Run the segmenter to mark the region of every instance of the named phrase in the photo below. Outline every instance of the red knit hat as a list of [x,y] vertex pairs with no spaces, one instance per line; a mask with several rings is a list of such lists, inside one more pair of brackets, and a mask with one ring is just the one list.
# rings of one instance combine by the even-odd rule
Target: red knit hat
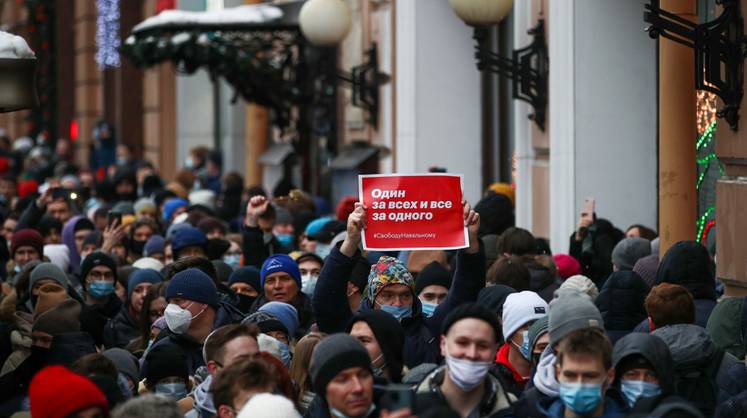
[[337,219],[343,221],[347,222],[347,217],[353,212],[355,207],[354,205],[358,202],[358,198],[354,196],[346,196],[341,199],[336,209],[336,215]]
[[11,241],[11,256],[14,256],[17,249],[23,246],[31,246],[39,252],[40,259],[43,253],[44,240],[40,233],[33,229],[23,229],[13,233]]
[[557,254],[553,255],[553,259],[557,267],[558,274],[562,279],[566,279],[575,275],[581,274],[582,268],[579,262],[573,257],[569,255],[565,254]]
[[78,411],[95,406],[101,407],[104,412],[108,415],[108,404],[104,394],[93,382],[83,376],[76,374],[61,366],[50,366],[43,369],[35,375],[31,382],[29,389],[30,410],[32,418],[64,418]]
[[18,194],[19,198],[23,198],[32,193],[36,193],[38,190],[38,183],[34,180],[27,180],[19,183],[17,187],[18,187]]

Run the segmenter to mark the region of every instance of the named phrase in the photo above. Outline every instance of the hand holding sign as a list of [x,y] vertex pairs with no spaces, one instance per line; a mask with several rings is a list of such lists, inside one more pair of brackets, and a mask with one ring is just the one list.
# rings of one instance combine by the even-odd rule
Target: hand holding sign
[[462,199],[462,179],[460,175],[437,174],[425,174],[421,175],[376,175],[359,177],[359,187],[360,199],[365,209],[365,228],[362,238],[365,249],[370,250],[461,249],[469,246],[468,226],[474,233],[475,246],[470,251],[477,250],[476,230],[479,225],[479,218]]
[[365,219],[366,213],[365,208],[362,203],[355,203],[354,210],[349,216],[347,222],[347,230],[346,228],[347,235],[340,248],[341,254],[351,257],[354,255],[361,240],[361,236],[362,232],[365,228]]
[[478,232],[480,224],[480,215],[472,209],[468,202],[463,200],[462,203],[465,222],[465,227],[467,227],[469,239],[469,249],[465,252],[470,253],[477,253],[479,249]]

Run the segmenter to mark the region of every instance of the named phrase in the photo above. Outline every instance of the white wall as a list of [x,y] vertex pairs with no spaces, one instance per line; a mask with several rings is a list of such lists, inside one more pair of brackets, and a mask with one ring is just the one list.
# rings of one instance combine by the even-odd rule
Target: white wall
[[399,173],[426,172],[430,166],[445,166],[449,172],[464,174],[465,195],[470,202],[476,203],[481,193],[481,170],[480,137],[481,133],[480,110],[480,80],[474,57],[474,47],[471,30],[454,14],[447,1],[419,0],[398,0],[396,16],[397,80],[397,127],[396,168]]
[[576,184],[575,191],[576,213],[580,211],[584,197],[591,196],[596,198],[598,216],[606,218],[622,229],[637,222],[657,228],[657,103],[656,44],[643,30],[642,13],[646,0],[576,0],[575,15],[575,172]]

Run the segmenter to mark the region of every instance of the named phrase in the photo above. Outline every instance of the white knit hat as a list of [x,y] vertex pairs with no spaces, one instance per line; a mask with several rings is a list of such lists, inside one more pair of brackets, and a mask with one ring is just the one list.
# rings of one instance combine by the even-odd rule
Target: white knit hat
[[46,256],[52,263],[56,265],[64,272],[68,272],[70,262],[69,249],[66,245],[62,244],[46,244],[43,249],[44,256]]
[[593,303],[595,301],[599,293],[599,292],[595,284],[588,277],[581,275],[576,275],[571,277],[570,277],[563,282],[560,287],[562,289],[567,289],[565,288],[573,289],[586,294],[590,296]]
[[252,396],[248,403],[240,410],[237,418],[301,418],[301,416],[295,408],[292,402],[288,399],[282,396],[269,393],[262,393]]
[[537,293],[529,291],[521,291],[523,292],[509,294],[506,299],[503,305],[502,324],[504,340],[507,340],[520,328],[525,324],[543,317],[548,314],[548,305]]
[[157,271],[161,271],[165,265],[160,261],[151,257],[144,257],[139,259],[133,263],[133,267],[141,269],[152,269]]

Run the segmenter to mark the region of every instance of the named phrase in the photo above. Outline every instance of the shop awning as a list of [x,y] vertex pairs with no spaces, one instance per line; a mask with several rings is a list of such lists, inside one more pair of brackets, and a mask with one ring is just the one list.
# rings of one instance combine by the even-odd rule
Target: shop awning
[[145,20],[135,27],[120,49],[121,54],[139,68],[147,68],[166,62],[172,62],[180,73],[191,74],[200,69],[206,70],[213,79],[222,78],[245,100],[273,109],[275,124],[282,127],[289,124],[291,108],[303,99],[300,69],[305,41],[298,28],[298,15],[304,2],[299,0],[276,4],[249,5],[208,12],[195,12],[176,10],[168,10]]

